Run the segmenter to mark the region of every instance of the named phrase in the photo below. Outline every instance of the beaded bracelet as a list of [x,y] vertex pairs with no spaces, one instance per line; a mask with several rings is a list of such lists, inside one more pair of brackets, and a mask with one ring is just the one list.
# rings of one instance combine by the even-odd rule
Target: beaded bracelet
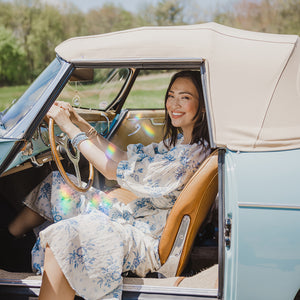
[[74,148],[78,149],[78,145],[83,141],[88,139],[88,137],[86,133],[85,132],[81,132],[79,133],[71,139],[71,143]]

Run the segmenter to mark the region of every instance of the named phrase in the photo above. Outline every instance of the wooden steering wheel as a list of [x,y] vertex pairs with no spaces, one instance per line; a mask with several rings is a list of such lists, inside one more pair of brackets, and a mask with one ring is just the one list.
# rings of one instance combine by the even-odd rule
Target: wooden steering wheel
[[[82,192],[87,192],[92,185],[94,177],[94,172],[93,165],[89,162],[89,176],[87,184],[84,187],[82,181],[78,163],[80,159],[80,150],[73,148],[75,150],[70,152],[70,147],[74,147],[71,144],[69,138],[65,133],[63,136],[55,136],[54,131],[54,120],[51,118],[49,118],[49,127],[48,129],[50,145],[53,158],[61,175],[65,181],[69,186],[77,191]],[[73,163],[76,175],[77,180],[77,184],[72,181],[67,174],[61,162],[56,145],[56,141],[61,147],[63,147],[69,159]]]

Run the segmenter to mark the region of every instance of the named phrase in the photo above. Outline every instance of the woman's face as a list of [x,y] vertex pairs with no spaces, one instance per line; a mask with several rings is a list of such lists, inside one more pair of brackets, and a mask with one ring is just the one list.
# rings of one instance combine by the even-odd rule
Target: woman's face
[[196,88],[191,79],[182,77],[175,80],[170,89],[167,96],[166,107],[169,116],[170,116],[173,127],[181,127],[184,135],[184,140],[187,144],[190,142],[195,121],[194,118],[197,112],[199,103],[199,97],[198,92]]

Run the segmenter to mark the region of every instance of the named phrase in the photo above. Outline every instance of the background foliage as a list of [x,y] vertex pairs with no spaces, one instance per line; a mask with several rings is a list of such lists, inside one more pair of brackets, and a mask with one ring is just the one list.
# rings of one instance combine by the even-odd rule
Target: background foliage
[[[201,6],[201,2],[196,0],[160,0],[156,6],[147,4],[135,14],[126,10],[126,8],[113,5],[108,2],[103,7],[84,13],[72,5],[65,4],[59,7],[45,3],[40,0],[16,0],[12,2],[7,2],[0,0],[0,86],[27,84],[35,78],[55,56],[55,46],[69,37],[102,33],[149,25],[172,25],[202,23],[208,20],[207,12]],[[242,0],[232,7],[215,7],[208,18],[221,24],[232,26],[238,28],[266,32],[300,34],[300,0]]]

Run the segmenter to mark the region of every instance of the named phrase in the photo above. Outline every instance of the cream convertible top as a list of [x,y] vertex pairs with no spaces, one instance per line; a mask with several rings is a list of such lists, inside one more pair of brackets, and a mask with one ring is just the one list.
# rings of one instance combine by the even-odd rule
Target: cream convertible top
[[250,32],[227,27],[213,23],[199,25],[168,27],[146,27],[106,34],[69,39],[61,44],[56,49],[57,54],[67,61],[76,63],[113,62],[140,62],[159,59],[203,59],[206,65],[207,75],[207,93],[212,130],[212,139],[216,146],[229,148],[233,150],[258,151],[292,149],[300,147],[300,72],[299,65],[300,61],[299,38],[293,35],[280,35]]

